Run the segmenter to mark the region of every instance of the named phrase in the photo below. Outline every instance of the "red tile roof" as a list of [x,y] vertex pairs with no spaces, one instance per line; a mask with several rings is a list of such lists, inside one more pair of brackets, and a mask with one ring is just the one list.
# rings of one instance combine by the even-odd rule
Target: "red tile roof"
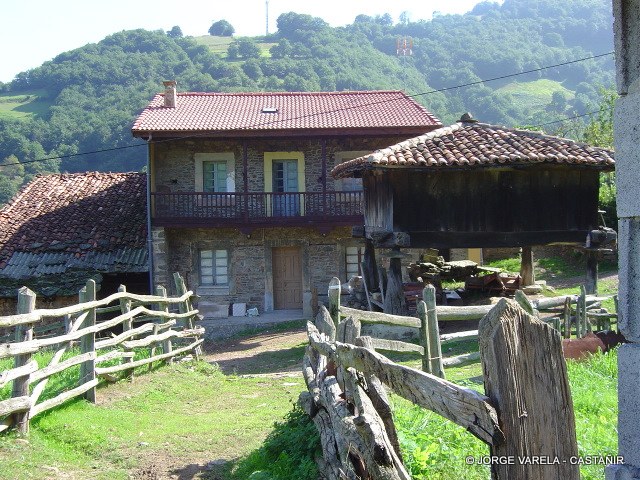
[[[440,121],[423,107],[401,91],[352,91],[348,92],[290,92],[268,93],[178,93],[176,109],[164,107],[164,95],[159,93],[137,118],[132,129],[134,136],[145,136],[149,133],[176,132],[237,132],[241,131],[256,132],[288,131],[299,132],[330,130],[362,130],[419,129],[426,131],[441,126]],[[278,110],[274,113],[262,112],[265,108]]]
[[92,173],[87,173],[38,176],[28,184],[6,205],[0,211],[0,269],[4,268],[14,252],[42,253],[47,252],[71,253],[79,259],[90,252],[112,252],[135,248],[146,248],[146,175],[138,173]]
[[577,165],[593,167],[603,170],[613,170],[615,164],[612,151],[606,149],[594,147],[567,139],[530,131],[521,130],[469,121],[461,121],[450,126],[437,129],[425,134],[376,151],[370,155],[350,160],[335,167],[331,173],[335,178],[351,177],[356,172],[371,168],[411,168],[429,170],[444,168],[477,168],[498,166],[548,163]]

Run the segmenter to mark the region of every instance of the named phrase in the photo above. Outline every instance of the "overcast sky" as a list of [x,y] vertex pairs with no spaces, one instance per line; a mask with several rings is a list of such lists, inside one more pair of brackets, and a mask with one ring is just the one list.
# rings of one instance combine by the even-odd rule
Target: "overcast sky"
[[[110,0],[106,2],[97,2],[90,0],[1,0],[3,25],[0,31],[0,43],[3,47],[0,65],[0,81],[8,82],[18,73],[37,66],[63,52],[99,41],[111,33],[137,28],[167,30],[176,25],[180,26],[185,35],[198,36],[206,34],[212,22],[221,19],[226,19],[235,27],[236,35],[260,35],[266,33],[266,0],[245,0],[219,1],[183,0],[179,1],[159,0],[150,1],[130,0]],[[269,0],[269,32],[276,31],[276,19],[282,13],[292,11],[320,17],[334,26],[349,24],[359,14],[373,15],[391,14],[395,22],[403,11],[408,11],[412,20],[431,19],[434,11],[445,13],[465,13],[481,0],[410,0],[392,1],[370,0],[324,0],[317,2],[298,0]]]

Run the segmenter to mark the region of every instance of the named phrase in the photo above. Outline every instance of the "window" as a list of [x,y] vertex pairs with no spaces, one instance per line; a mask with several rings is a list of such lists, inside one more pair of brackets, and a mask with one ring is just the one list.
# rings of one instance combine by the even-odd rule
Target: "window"
[[200,250],[200,285],[206,286],[217,285],[228,285],[228,254],[227,250]]
[[203,192],[227,192],[227,161],[203,161]]
[[359,266],[362,261],[362,257],[363,251],[362,247],[354,246],[350,246],[345,248],[346,281],[348,281],[351,277],[360,275],[360,271]]

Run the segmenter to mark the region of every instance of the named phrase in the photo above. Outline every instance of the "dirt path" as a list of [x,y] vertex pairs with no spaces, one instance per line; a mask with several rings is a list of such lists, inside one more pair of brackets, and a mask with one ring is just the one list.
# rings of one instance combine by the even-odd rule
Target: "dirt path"
[[211,343],[205,346],[204,360],[217,363],[225,374],[231,374],[261,376],[296,376],[301,374],[302,359],[307,341],[306,332],[303,327],[277,332],[266,331],[250,336]]

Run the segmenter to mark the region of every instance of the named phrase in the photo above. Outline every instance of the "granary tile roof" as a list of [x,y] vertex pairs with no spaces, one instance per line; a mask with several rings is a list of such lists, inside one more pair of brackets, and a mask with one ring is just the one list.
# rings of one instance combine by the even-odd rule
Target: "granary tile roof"
[[441,126],[441,122],[423,107],[401,91],[350,91],[344,92],[214,93],[178,93],[175,108],[164,107],[164,94],[157,94],[135,121],[132,131],[134,136],[145,136],[149,133],[186,132],[237,132],[246,131],[255,133],[274,131],[303,132],[329,130],[380,130],[418,128],[424,131]]
[[0,275],[18,276],[60,273],[67,268],[89,268],[101,271],[147,271],[146,236],[146,175],[137,173],[91,173],[40,175],[29,183],[6,205],[0,211]]
[[437,169],[462,168],[466,169],[488,167],[547,163],[576,165],[593,167],[604,170],[613,170],[615,164],[612,151],[606,149],[594,147],[567,139],[534,132],[475,122],[468,116],[463,116],[464,120],[449,126],[440,128],[377,151],[371,154],[345,162],[335,167],[331,173],[335,178],[349,177],[362,170],[373,168],[406,168],[432,170]]

